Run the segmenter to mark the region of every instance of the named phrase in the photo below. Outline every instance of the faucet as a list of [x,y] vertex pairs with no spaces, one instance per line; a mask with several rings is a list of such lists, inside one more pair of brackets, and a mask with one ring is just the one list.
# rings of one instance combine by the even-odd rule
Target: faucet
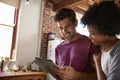
[[0,67],[1,69],[0,68],[1,72],[3,72],[4,60],[1,61],[1,65]]

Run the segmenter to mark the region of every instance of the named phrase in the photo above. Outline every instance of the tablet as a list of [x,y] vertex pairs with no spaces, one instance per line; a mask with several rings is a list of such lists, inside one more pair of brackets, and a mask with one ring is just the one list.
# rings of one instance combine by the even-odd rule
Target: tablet
[[44,58],[41,58],[35,57],[35,60],[32,62],[35,62],[38,66],[39,64],[40,69],[41,68],[45,71],[51,74],[52,76],[57,77],[57,76],[51,69],[51,67],[54,67],[58,69],[60,68],[54,63],[53,62],[52,60]]

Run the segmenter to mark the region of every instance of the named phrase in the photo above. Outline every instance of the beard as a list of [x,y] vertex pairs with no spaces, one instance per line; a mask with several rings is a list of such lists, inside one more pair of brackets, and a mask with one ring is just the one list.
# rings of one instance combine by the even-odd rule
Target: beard
[[68,33],[64,35],[64,38],[68,40],[72,40],[74,38],[75,34],[76,33]]

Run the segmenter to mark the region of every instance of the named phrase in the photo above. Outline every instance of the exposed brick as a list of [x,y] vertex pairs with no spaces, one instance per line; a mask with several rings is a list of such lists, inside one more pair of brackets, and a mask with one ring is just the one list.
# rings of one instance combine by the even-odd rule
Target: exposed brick
[[46,2],[44,8],[43,15],[43,19],[42,30],[41,43],[41,49],[40,56],[44,58],[48,57],[47,56],[47,52],[48,40],[48,33],[51,32],[55,33],[59,35],[62,34],[60,32],[57,24],[54,20],[54,14],[52,14],[53,10],[52,11],[53,7],[52,3],[51,3],[47,1]]

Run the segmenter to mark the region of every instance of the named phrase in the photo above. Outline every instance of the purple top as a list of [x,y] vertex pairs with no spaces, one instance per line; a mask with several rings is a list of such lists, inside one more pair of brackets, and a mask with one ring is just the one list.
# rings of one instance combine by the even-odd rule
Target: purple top
[[76,70],[80,72],[93,72],[92,61],[93,63],[92,56],[95,52],[96,53],[100,52],[100,48],[94,45],[93,44],[89,38],[83,35],[78,39],[69,43],[62,42],[60,45],[58,45],[55,51],[56,51],[56,63],[59,67],[66,66],[71,66]]

